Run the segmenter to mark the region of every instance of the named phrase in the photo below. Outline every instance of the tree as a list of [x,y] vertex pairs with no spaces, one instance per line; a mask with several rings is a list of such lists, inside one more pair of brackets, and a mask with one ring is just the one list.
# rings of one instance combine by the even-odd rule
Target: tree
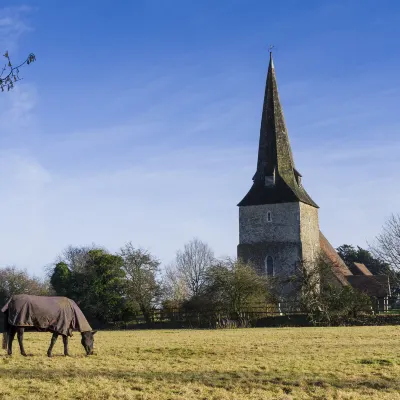
[[210,299],[214,299],[215,304],[226,309],[230,312],[239,315],[248,309],[261,304],[263,305],[267,302],[275,301],[272,294],[267,276],[258,274],[253,267],[240,260],[227,259],[227,260],[218,262],[207,271],[207,288],[204,295]]
[[355,262],[361,263],[365,264],[370,271],[375,275],[380,275],[385,274],[386,276],[389,272],[389,265],[385,262],[380,259],[373,256],[370,251],[364,249],[357,245],[357,249],[350,245],[344,244],[336,249],[339,255],[345,263],[349,268]]
[[190,298],[189,291],[185,281],[174,266],[174,265],[165,266],[165,270],[162,279],[162,287],[163,303],[165,307],[170,308],[178,308],[182,305],[184,301]]
[[176,268],[177,272],[187,287],[190,296],[196,296],[200,294],[204,286],[206,275],[208,270],[214,262],[214,254],[210,247],[205,243],[196,238],[184,245],[184,251],[178,251],[176,255]]
[[95,318],[102,322],[115,321],[119,320],[122,311],[124,307],[123,297],[124,293],[124,281],[123,260],[120,256],[111,254],[102,249],[97,249],[88,251],[88,258],[85,265],[85,270],[82,272],[78,272],[73,275],[73,286],[78,289],[80,297],[83,301],[85,309],[88,309]]
[[36,60],[35,54],[29,54],[25,61],[17,66],[13,66],[7,50],[4,55],[7,60],[6,64],[3,68],[0,74],[0,88],[3,93],[6,87],[8,91],[13,88],[16,82],[23,79],[19,77],[19,70],[22,66],[30,64]]
[[71,284],[71,272],[68,266],[65,262],[58,262],[55,266],[52,274],[50,278],[50,282],[52,286],[58,295],[63,296],[69,296],[72,291]]
[[157,275],[159,271],[160,262],[146,250],[140,249],[135,249],[130,242],[121,249],[119,254],[123,260],[123,264],[122,268],[125,274],[126,295],[128,299],[132,304],[136,304],[145,317],[146,322],[150,322],[150,312],[153,307],[159,298],[161,293],[161,287],[157,280]]
[[30,277],[26,270],[21,270],[14,267],[8,267],[0,269],[0,303],[2,307],[7,300],[14,294],[48,295],[50,291],[47,282],[42,281],[39,279],[34,277]]
[[[63,256],[59,258],[53,269],[50,280],[53,287],[57,294],[69,297],[76,301],[82,309],[89,317],[94,318],[101,322],[117,321],[121,316],[126,310],[124,273],[123,268],[123,259],[118,255],[114,255],[101,248],[93,248],[81,247],[75,248],[70,246],[64,251]],[[66,261],[59,261],[63,259]]]
[[86,269],[87,262],[89,259],[89,252],[92,250],[101,250],[105,251],[105,249],[100,246],[93,244],[89,246],[69,246],[65,248],[62,252],[57,258],[57,262],[61,262],[67,264],[69,269],[74,272],[82,271]]
[[376,257],[380,259],[390,267],[389,275],[393,294],[400,295],[400,214],[392,214],[385,222],[379,235],[375,239],[374,243],[370,247],[371,251],[374,255]]
[[382,232],[375,238],[375,243],[371,246],[371,250],[374,255],[388,264],[389,264],[392,269],[400,273],[400,214],[394,215],[393,213],[385,222],[382,228]]
[[370,299],[367,295],[355,290],[349,285],[344,286],[337,282],[333,274],[331,265],[321,253],[313,262],[302,262],[298,264],[296,274],[291,278],[294,282],[299,298],[300,309],[306,311],[309,318],[314,324],[322,322],[329,324],[336,323],[342,318],[356,317],[359,312],[371,311],[371,303]]
[[250,322],[251,314],[249,314],[256,306],[259,311],[265,310],[269,304],[276,304],[276,300],[272,293],[269,278],[265,275],[259,275],[251,265],[245,263],[241,260],[229,259],[214,262],[212,266],[207,270],[202,290],[198,295],[195,295],[183,302],[182,307],[184,311],[184,318],[188,318],[199,326],[202,324],[206,326],[248,326]]

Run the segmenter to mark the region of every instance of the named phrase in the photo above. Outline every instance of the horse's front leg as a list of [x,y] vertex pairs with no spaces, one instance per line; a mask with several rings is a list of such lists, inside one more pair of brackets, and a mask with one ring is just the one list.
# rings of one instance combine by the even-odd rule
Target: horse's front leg
[[11,356],[12,354],[12,349],[13,341],[15,337],[17,330],[14,326],[11,326],[8,332],[8,355]]
[[47,353],[48,357],[52,357],[52,351],[54,346],[56,342],[58,337],[58,333],[53,333],[53,334],[48,351]]
[[27,355],[24,349],[23,342],[23,340],[24,328],[18,327],[17,330],[17,336],[20,348],[21,355],[26,357]]
[[67,335],[63,335],[64,352],[64,356],[69,356],[68,345],[68,337]]

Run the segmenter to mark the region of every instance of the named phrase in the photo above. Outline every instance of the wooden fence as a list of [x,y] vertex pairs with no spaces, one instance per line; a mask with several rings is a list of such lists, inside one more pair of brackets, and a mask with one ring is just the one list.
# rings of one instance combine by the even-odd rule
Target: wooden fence
[[[193,310],[182,308],[153,308],[146,316],[138,312],[130,322],[116,322],[110,325],[109,328],[120,329],[131,329],[143,327],[162,328],[218,328],[237,327],[260,326],[260,321],[269,321],[268,324],[276,325],[273,321],[274,318],[278,325],[290,325],[297,321],[298,324],[307,324],[308,316],[307,312],[296,302],[282,302],[275,305],[267,304],[261,304],[257,306],[250,307],[240,312],[236,312],[224,309],[209,309]],[[356,312],[368,315],[387,314],[391,313],[400,315],[400,304],[396,303],[396,299],[388,298],[382,299],[372,299],[372,307],[361,310],[361,309]]]

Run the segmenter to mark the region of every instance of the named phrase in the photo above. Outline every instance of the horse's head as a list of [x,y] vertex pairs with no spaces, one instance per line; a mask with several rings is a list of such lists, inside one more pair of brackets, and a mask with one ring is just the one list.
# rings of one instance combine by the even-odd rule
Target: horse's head
[[94,338],[94,334],[98,331],[89,331],[85,332],[81,332],[82,338],[81,342],[88,356],[93,354]]

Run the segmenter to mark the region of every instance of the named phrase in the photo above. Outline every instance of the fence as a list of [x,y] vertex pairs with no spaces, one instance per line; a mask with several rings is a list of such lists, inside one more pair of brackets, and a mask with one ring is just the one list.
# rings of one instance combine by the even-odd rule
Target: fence
[[[224,309],[209,309],[193,310],[182,308],[155,308],[146,315],[138,312],[130,322],[116,322],[107,327],[113,329],[170,328],[220,328],[239,327],[262,326],[305,326],[311,324],[306,310],[301,307],[300,303],[291,301],[293,302],[282,302],[274,305],[268,304],[261,304],[257,306],[250,307],[240,312],[235,312]],[[360,314],[372,316],[394,314],[400,316],[400,303],[394,298],[376,298],[372,299],[372,306],[365,309],[356,310],[356,314]]]

